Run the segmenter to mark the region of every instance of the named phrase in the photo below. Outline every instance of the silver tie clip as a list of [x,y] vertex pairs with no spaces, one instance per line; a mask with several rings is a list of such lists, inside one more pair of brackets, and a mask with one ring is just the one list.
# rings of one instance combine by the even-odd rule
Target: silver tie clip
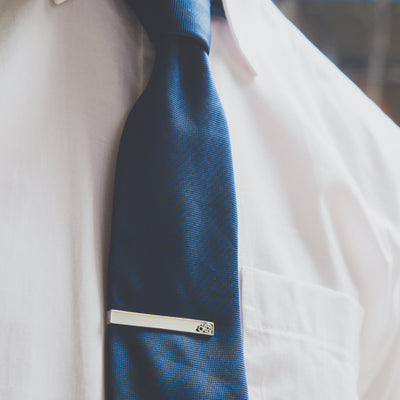
[[214,324],[213,322],[198,320],[166,316],[148,314],[111,309],[107,313],[107,324],[114,324],[148,328],[168,330],[212,336],[214,335]]

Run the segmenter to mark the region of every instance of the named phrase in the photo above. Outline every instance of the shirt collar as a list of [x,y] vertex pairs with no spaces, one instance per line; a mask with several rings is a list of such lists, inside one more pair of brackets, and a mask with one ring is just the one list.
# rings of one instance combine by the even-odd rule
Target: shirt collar
[[263,16],[268,11],[268,7],[272,5],[271,0],[223,0],[223,4],[227,20],[236,43],[251,73],[256,76],[259,69],[259,52],[262,51],[263,39],[263,24],[267,23]]

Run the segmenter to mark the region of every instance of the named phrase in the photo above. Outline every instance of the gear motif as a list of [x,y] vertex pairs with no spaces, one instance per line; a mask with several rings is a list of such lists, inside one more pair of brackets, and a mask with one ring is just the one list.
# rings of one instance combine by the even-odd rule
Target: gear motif
[[212,323],[207,322],[203,322],[197,326],[196,331],[196,332],[204,334],[212,335],[214,330],[214,327]]

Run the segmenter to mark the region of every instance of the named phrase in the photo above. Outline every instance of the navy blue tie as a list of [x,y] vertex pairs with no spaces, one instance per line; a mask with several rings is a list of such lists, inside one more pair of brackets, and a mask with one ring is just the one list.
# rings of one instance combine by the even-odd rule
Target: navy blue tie
[[156,57],[149,83],[128,117],[120,143],[116,171],[108,283],[109,324],[107,330],[107,400],[227,400],[232,399],[243,400],[248,399],[242,345],[238,285],[237,242],[237,217],[229,134],[224,114],[211,78],[208,60],[211,28],[211,0],[130,0],[131,4],[154,44]]

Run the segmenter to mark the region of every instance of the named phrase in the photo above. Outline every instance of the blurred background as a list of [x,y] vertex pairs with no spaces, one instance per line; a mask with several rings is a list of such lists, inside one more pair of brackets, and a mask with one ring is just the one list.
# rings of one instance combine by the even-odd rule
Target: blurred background
[[276,4],[291,21],[325,54],[392,118],[400,126],[400,1],[378,0],[275,0]]

